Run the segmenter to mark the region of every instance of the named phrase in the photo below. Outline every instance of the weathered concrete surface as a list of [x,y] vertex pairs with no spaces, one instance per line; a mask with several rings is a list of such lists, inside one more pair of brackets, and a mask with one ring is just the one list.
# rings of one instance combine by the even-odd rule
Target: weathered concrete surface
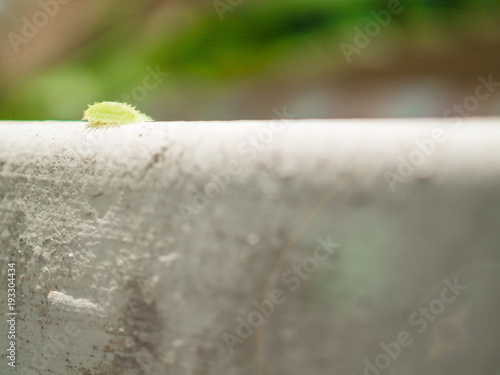
[[[110,374],[333,374],[499,374],[500,324],[500,119],[357,120],[206,123],[152,123],[89,131],[82,122],[0,122],[0,310],[7,312],[6,292],[7,262],[17,263],[17,369],[20,374],[83,375]],[[6,326],[3,318],[0,327],[1,374],[8,374]],[[263,301],[263,312],[272,311],[262,323],[257,303]],[[417,167],[403,163],[410,156]]]

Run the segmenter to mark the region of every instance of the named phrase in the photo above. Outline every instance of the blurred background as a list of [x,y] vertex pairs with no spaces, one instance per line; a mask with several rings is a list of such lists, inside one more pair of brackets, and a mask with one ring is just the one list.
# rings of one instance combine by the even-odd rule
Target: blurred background
[[[500,1],[424,0],[386,1],[364,0],[349,1],[331,0],[119,0],[0,0],[0,119],[31,120],[55,119],[79,120],[88,104],[101,100],[127,101],[157,120],[205,120],[266,119],[275,117],[273,110],[286,108],[287,116],[301,118],[372,117],[410,117],[454,115],[500,115],[500,89],[490,82],[500,82]],[[478,99],[477,89],[481,84],[482,96]]]

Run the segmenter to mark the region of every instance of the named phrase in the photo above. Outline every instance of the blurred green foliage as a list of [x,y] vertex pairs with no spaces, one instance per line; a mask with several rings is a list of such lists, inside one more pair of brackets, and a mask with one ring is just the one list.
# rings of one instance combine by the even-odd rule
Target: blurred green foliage
[[[52,119],[71,120],[80,119],[87,104],[102,100],[123,101],[124,96],[139,92],[150,69],[158,69],[169,74],[153,89],[148,89],[145,96],[132,101],[138,108],[161,120],[230,119],[246,116],[258,118],[271,116],[271,106],[286,102],[286,90],[293,89],[300,92],[302,83],[314,77],[334,78],[359,68],[358,64],[347,64],[338,44],[352,41],[355,35],[354,29],[373,19],[369,12],[387,9],[387,1],[292,0],[286,1],[244,0],[220,18],[212,2],[135,1],[113,1],[103,2],[98,14],[91,8],[96,4],[91,1],[65,11],[71,4],[61,6],[61,11],[47,27],[59,28],[57,40],[51,34],[35,42],[41,47],[29,51],[15,63],[3,64],[0,91],[0,117],[4,119]],[[393,57],[390,53],[411,50],[424,54],[437,49],[445,50],[475,43],[498,47],[500,1],[477,2],[463,1],[426,1],[401,1],[404,11],[394,16],[390,23],[373,42],[368,56]],[[18,3],[9,3],[2,16],[11,17]],[[63,50],[54,52],[48,47],[60,41],[64,37]],[[6,39],[1,41],[4,51],[12,47]],[[265,106],[270,97],[277,100]],[[32,13],[39,5],[34,1]],[[436,71],[447,68],[436,66]],[[492,50],[486,50],[485,59]]]

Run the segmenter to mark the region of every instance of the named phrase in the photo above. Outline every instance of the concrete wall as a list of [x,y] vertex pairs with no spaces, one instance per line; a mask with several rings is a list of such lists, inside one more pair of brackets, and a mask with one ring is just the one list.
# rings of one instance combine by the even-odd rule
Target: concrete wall
[[19,374],[84,375],[111,374],[288,374],[373,374],[499,374],[500,337],[500,132],[499,119],[454,119],[295,121],[287,120],[196,123],[147,123],[100,130],[87,129],[83,122],[0,122],[0,275],[1,279],[0,374],[13,373],[8,365],[7,283],[8,263],[16,262],[16,365]]

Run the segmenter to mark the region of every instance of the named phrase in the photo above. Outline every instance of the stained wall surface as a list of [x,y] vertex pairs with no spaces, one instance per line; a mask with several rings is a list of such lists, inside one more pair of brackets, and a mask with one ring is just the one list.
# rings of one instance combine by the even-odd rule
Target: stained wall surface
[[104,129],[90,129],[82,122],[0,122],[0,310],[5,318],[0,325],[0,374],[8,374],[7,278],[9,263],[16,263],[16,366],[19,374],[84,375],[111,374],[207,374],[262,375],[461,374],[494,375],[500,373],[500,152],[500,119],[454,119],[374,120],[289,120],[136,124]]

